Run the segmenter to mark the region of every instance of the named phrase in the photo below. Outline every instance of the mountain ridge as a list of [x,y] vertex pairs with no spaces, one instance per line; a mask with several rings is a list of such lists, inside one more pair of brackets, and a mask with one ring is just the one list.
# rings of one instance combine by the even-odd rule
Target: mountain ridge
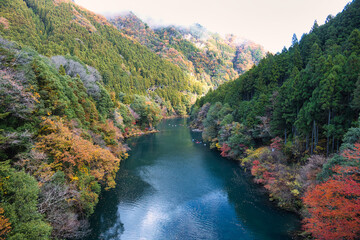
[[265,54],[263,47],[248,40],[240,39],[233,35],[229,35],[223,38],[218,34],[210,32],[199,24],[194,24],[189,27],[185,27],[172,25],[156,27],[152,28],[146,23],[136,16],[132,11],[128,13],[123,13],[119,16],[113,15],[108,17],[109,21],[117,27],[122,32],[146,46],[159,55],[178,65],[185,71],[195,76],[198,81],[204,82],[208,85],[208,89],[219,86],[223,82],[228,81],[235,78],[249,69],[259,61]]

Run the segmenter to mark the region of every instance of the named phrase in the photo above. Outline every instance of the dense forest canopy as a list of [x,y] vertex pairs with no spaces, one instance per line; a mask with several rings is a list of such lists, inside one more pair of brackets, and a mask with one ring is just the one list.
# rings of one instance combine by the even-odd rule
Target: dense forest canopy
[[358,2],[355,1],[349,5],[336,17],[329,16],[325,25],[319,27],[315,22],[309,34],[304,34],[298,43],[295,35],[292,46],[288,49],[284,48],[282,52],[274,55],[269,54],[255,67],[234,81],[221,86],[215,91],[211,91],[194,105],[199,108],[208,102],[213,103],[219,102],[229,104],[233,110],[232,115],[234,119],[247,127],[252,128],[266,121],[271,125],[271,134],[285,138],[293,138],[307,139],[308,147],[317,145],[320,139],[325,138],[331,147],[327,153],[337,151],[343,135],[357,118],[359,113],[358,93],[359,89],[359,30],[360,22]]
[[[131,114],[132,108],[114,99],[101,84],[99,74],[96,70],[72,58],[48,58],[40,55],[35,51],[0,38],[0,165],[1,186],[0,191],[0,209],[2,222],[0,236],[12,239],[48,239],[50,235],[56,238],[80,238],[87,234],[88,228],[86,217],[93,212],[102,186],[107,189],[115,186],[114,178],[119,166],[120,160],[127,157],[127,147],[123,143],[123,138],[139,130],[137,113]],[[157,123],[161,117],[160,108],[151,111],[151,118],[140,121],[143,128]],[[77,65],[75,76],[68,75],[65,69],[70,65]],[[138,105],[146,109],[147,103],[141,101]],[[60,61],[67,63],[57,68],[56,64]],[[156,103],[147,99],[152,104]]]
[[[172,107],[169,101],[160,106],[160,100],[156,102],[149,97],[132,94],[116,93],[107,85],[100,71],[86,64],[77,57],[72,55],[45,57],[22,43],[12,42],[0,37],[0,174],[1,179],[0,198],[0,206],[1,238],[16,239],[83,238],[88,232],[87,217],[92,214],[102,187],[106,190],[115,186],[114,178],[121,160],[127,157],[128,148],[123,142],[124,138],[151,130]],[[177,94],[175,90],[167,95],[171,97]],[[2,30],[8,31],[6,25],[1,25]],[[179,95],[180,99],[186,95]]]
[[345,7],[343,11],[336,16],[328,16],[324,25],[320,26],[315,22],[310,32],[302,36],[299,42],[294,34],[291,47],[283,49],[281,53],[269,54],[250,70],[234,81],[222,85],[217,89],[209,92],[195,103],[192,109],[192,127],[203,130],[202,138],[210,142],[210,146],[219,150],[222,156],[239,160],[242,166],[250,170],[256,182],[262,184],[269,192],[270,200],[276,200],[279,206],[302,213],[304,217],[304,236],[313,237],[317,239],[358,239],[360,235],[359,203],[360,183],[359,133],[360,91],[360,0],[354,0]]

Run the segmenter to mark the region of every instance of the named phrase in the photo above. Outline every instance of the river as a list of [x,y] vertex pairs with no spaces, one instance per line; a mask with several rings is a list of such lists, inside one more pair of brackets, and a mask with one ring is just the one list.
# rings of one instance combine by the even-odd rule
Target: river
[[254,184],[251,177],[240,168],[236,162],[222,158],[218,152],[210,149],[202,143],[195,142],[201,139],[201,134],[192,132],[186,126],[186,119],[172,119],[163,121],[158,125],[159,133],[132,138],[127,142],[131,148],[130,157],[122,162],[116,180],[116,188],[102,194],[98,205],[91,219],[91,235],[88,239],[182,239],[250,239],[273,240],[291,239],[289,232],[300,229],[299,218],[294,214],[282,210],[276,207],[275,203],[270,202],[265,191],[261,186]]

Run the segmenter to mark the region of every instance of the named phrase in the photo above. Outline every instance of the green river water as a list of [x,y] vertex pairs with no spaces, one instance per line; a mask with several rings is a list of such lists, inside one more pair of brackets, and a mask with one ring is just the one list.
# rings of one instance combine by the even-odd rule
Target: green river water
[[253,183],[251,176],[238,166],[236,162],[221,157],[219,152],[210,149],[202,143],[195,142],[201,139],[201,133],[193,133],[186,125],[186,119],[172,119],[163,121],[158,125],[159,133],[133,138],[127,142],[131,148],[130,157],[122,162],[117,177],[117,184],[116,188],[102,194],[94,215],[91,219],[91,235],[88,239],[152,239],[156,240],[167,239],[249,239],[274,240],[291,239],[289,232],[300,229],[300,221],[296,215],[277,208],[275,204],[269,201],[266,191],[260,186]]

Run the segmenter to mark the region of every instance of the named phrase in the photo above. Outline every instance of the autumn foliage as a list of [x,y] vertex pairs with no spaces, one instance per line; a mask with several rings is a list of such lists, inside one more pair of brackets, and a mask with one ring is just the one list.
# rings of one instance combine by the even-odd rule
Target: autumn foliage
[[6,18],[2,17],[0,17],[0,27],[1,25],[5,28],[3,29],[9,29],[9,22]]
[[228,145],[229,144],[224,143],[221,148],[221,156],[226,157],[227,157],[229,152],[231,149]]
[[303,200],[308,209],[310,216],[304,219],[304,228],[311,233],[316,239],[358,239],[360,236],[360,172],[358,167],[343,167],[337,166],[334,170],[337,174],[331,179],[314,187],[307,192],[304,197]]
[[271,140],[272,144],[271,142],[270,147],[272,150],[281,150],[283,144],[283,140],[279,137],[276,137]]
[[69,179],[76,180],[78,174],[89,174],[95,177],[96,180],[104,184],[107,188],[111,188],[115,186],[115,175],[119,167],[120,159],[116,157],[108,150],[94,144],[71,132],[69,128],[60,120],[56,120],[46,119],[42,124],[41,134],[36,145],[37,149],[46,153],[53,158],[54,162],[50,163],[51,168],[64,171]]
[[0,208],[0,240],[4,240],[6,236],[11,230],[11,224],[8,220],[3,214],[4,214],[4,209],[2,208]]
[[348,149],[343,152],[342,156],[346,158],[349,161],[353,161],[357,163],[358,165],[360,162],[360,145],[359,143],[355,143],[353,149]]
[[300,184],[296,178],[297,175],[295,170],[284,164],[285,160],[285,156],[278,151],[271,151],[270,148],[263,147],[256,150],[247,150],[248,157],[243,160],[243,164],[251,167],[251,174],[255,177],[254,181],[259,184],[262,184],[269,191],[270,199],[272,200],[276,200],[278,205],[283,208],[290,210],[298,210],[300,203]]

